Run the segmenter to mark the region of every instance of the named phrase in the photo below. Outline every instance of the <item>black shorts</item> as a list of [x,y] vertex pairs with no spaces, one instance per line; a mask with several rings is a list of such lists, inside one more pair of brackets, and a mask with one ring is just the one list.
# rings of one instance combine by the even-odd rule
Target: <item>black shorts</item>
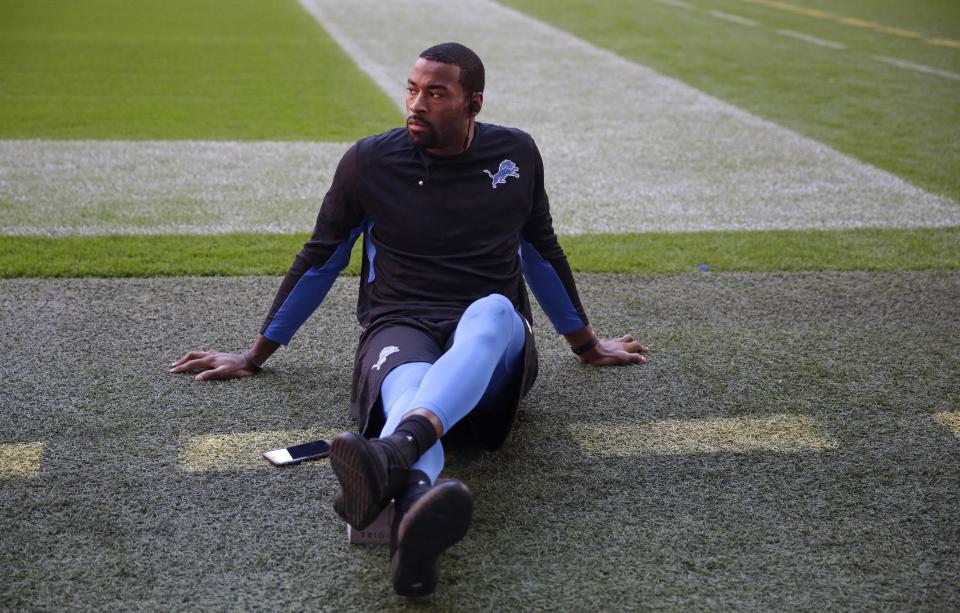
[[[357,421],[361,433],[368,438],[379,436],[385,421],[380,395],[381,384],[392,369],[404,363],[417,362],[434,363],[452,344],[458,320],[426,320],[402,318],[387,318],[377,321],[362,332],[356,354],[351,395],[351,417]],[[536,348],[531,329],[527,324],[522,369],[497,397],[477,407],[445,434],[444,438],[470,445],[479,445],[491,450],[501,447],[513,424],[520,402],[535,382],[538,368]]]

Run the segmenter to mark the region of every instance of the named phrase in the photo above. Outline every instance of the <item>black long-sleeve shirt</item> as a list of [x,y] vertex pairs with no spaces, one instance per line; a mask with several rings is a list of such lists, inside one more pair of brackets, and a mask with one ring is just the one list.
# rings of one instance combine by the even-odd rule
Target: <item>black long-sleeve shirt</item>
[[382,317],[439,319],[456,318],[475,300],[491,293],[502,293],[530,320],[524,277],[559,333],[565,334],[585,327],[588,322],[579,300],[570,267],[554,233],[544,182],[542,161],[532,137],[519,130],[478,123],[472,144],[462,155],[441,158],[427,155],[412,144],[405,129],[399,128],[358,141],[343,156],[319,212],[314,230],[284,279],[260,332],[269,339],[285,345],[321,302],[338,274],[348,262],[354,241],[364,235],[364,251],[357,311],[359,323],[365,327]]

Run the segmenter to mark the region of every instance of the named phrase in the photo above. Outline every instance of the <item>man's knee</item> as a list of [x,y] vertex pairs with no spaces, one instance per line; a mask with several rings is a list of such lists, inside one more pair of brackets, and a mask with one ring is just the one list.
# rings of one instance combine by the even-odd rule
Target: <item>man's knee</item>
[[464,317],[476,318],[477,317],[486,317],[495,320],[508,319],[515,310],[513,305],[509,299],[500,294],[491,294],[473,302],[464,313]]
[[471,344],[486,343],[498,346],[509,340],[512,329],[513,315],[515,311],[512,303],[505,296],[498,294],[491,294],[472,303],[464,313],[461,323],[466,325],[466,330],[458,329],[456,338],[460,338],[464,335],[469,336]]

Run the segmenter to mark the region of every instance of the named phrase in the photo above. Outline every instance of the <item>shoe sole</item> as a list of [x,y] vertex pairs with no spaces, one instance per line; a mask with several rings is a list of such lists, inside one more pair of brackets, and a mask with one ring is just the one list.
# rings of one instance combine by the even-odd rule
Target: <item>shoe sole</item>
[[340,490],[335,497],[334,508],[338,515],[356,529],[361,530],[373,522],[389,501],[381,501],[387,480],[387,476],[382,466],[367,453],[367,444],[361,436],[351,432],[344,432],[335,437],[331,446],[330,461],[334,472],[340,484]]
[[472,513],[472,498],[466,486],[458,481],[445,481],[424,494],[404,515],[397,529],[397,547],[391,559],[390,572],[396,594],[409,597],[419,597],[431,594],[436,587],[438,576],[438,559],[441,553],[461,540],[469,529]]

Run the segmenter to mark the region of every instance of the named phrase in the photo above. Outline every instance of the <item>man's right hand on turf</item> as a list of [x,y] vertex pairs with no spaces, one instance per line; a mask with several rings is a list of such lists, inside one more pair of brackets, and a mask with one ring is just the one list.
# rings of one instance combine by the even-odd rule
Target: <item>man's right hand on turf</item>
[[169,372],[178,373],[195,370],[204,370],[195,376],[196,381],[245,377],[253,375],[257,373],[250,365],[245,354],[210,351],[193,351],[188,353],[182,358],[171,365]]
[[262,336],[258,335],[251,349],[244,353],[230,353],[214,351],[193,351],[188,353],[182,358],[172,364],[169,369],[169,373],[180,373],[193,370],[203,370],[194,377],[198,381],[235,378],[251,376],[259,372],[260,367],[281,345]]

